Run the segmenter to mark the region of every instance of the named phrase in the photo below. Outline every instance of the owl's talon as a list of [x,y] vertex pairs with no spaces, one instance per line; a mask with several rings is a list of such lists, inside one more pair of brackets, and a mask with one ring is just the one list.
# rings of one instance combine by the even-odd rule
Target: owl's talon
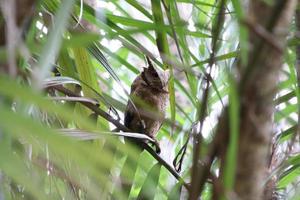
[[155,150],[157,154],[160,154],[161,153],[161,149],[158,141],[154,138],[154,141],[150,143],[155,146]]
[[159,154],[161,153],[161,150],[159,144],[157,144],[156,147],[156,153]]

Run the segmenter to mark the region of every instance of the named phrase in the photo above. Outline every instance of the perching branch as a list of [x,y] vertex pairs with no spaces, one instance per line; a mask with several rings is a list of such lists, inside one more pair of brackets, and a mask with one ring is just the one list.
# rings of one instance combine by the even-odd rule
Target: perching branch
[[[126,132],[131,132],[128,128],[115,119],[106,112],[101,109],[96,105],[88,101],[80,101],[78,102],[90,109],[96,114],[102,117],[113,124],[120,130]],[[141,142],[142,146],[163,166],[179,181],[185,186],[187,190],[189,190],[189,186],[171,165],[170,165],[161,157],[146,143],[142,141]],[[51,86],[51,88],[53,88],[60,92],[61,92],[70,97],[81,97],[81,96],[66,88],[60,85]]]

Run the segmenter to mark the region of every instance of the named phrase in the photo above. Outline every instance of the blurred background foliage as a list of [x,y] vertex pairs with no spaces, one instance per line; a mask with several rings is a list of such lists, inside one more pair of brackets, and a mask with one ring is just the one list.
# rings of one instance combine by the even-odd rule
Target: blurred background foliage
[[[175,157],[199,124],[199,113],[204,105],[206,110],[201,132],[205,142],[201,149],[204,155],[207,151],[221,111],[230,100],[233,107],[235,101],[228,98],[229,93],[235,91],[235,86],[229,82],[235,75],[236,59],[238,55],[247,61],[246,50],[247,31],[237,22],[244,14],[239,1],[227,1],[224,11],[220,1],[210,0],[164,0],[115,0],[111,1],[89,0],[50,0],[28,1],[25,14],[21,20],[8,18],[10,12],[19,14],[20,5],[14,5],[3,0],[0,22],[2,27],[6,24],[9,35],[6,39],[7,45],[1,44],[0,53],[1,72],[0,83],[0,199],[128,199],[127,194],[121,186],[120,173],[124,171],[131,178],[133,183],[129,195],[129,199],[186,199],[188,195],[182,181],[189,183],[192,164],[193,149],[192,140],[188,141],[181,169],[177,178],[149,152],[145,151],[140,155],[136,153],[135,149],[123,143],[123,137],[109,131],[123,124],[123,115],[127,101],[131,83],[145,65],[145,55],[149,56],[159,68],[172,70],[169,85],[170,98],[166,115],[167,119],[157,136],[162,150],[161,157],[171,166]],[[275,98],[276,110],[274,117],[273,154],[270,179],[277,178],[276,193],[281,198],[298,199],[300,167],[299,144],[295,139],[298,125],[299,93],[295,66],[296,58],[295,48],[299,43],[296,33],[296,28],[293,21],[288,38],[288,46],[284,55],[284,66],[280,74],[279,89]],[[127,156],[137,163],[138,170],[122,169]],[[211,199],[212,187],[208,180],[202,195],[202,199]],[[206,73],[211,75],[208,95],[205,91]],[[219,172],[219,163],[215,162],[212,169],[217,176]],[[207,95],[207,103],[203,104],[203,95]],[[239,119],[236,113],[231,113],[233,118]],[[212,53],[214,57],[213,64],[211,57]]]

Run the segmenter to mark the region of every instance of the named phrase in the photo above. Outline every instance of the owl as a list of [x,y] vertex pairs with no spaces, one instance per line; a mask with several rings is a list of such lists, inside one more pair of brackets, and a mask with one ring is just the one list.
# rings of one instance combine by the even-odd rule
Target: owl
[[161,126],[163,122],[166,108],[168,100],[168,90],[169,70],[162,71],[155,68],[148,57],[146,57],[148,67],[143,69],[143,71],[138,75],[134,81],[131,86],[130,99],[127,104],[124,121],[125,126],[134,132],[145,134],[155,140],[156,152],[160,154],[160,149],[155,137]]

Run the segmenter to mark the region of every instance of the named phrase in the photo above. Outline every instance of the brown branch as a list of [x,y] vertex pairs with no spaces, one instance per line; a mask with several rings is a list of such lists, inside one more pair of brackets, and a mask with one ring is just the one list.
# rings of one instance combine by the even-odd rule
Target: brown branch
[[[126,132],[132,132],[127,127],[122,124],[117,120],[116,120],[106,112],[101,109],[96,105],[92,103],[85,101],[81,101],[78,103],[80,103],[93,111],[93,112],[102,117],[108,121],[114,124],[118,129],[119,130]],[[143,147],[163,166],[180,182],[185,186],[187,190],[189,190],[189,186],[184,180],[176,171],[171,165],[170,165],[152,149],[147,143],[143,142],[142,143]],[[51,86],[51,88],[53,88],[63,93],[68,96],[73,97],[81,97],[81,96],[66,88],[62,86],[57,85],[55,86]]]
[[276,38],[262,26],[258,24],[257,24],[252,20],[249,18],[247,18],[242,21],[242,24],[244,24],[254,33],[261,38],[267,43],[275,49],[280,53],[282,53],[283,49],[281,45],[277,42]]
[[[273,8],[265,2],[250,2],[250,11],[248,14],[253,21],[253,23],[259,26],[265,27],[266,32],[274,35],[274,40],[277,39],[277,43],[279,48],[281,45],[283,49],[284,46],[281,40],[278,40],[280,36],[281,37],[286,34],[279,33],[279,30],[277,29],[280,25],[276,23],[280,22],[280,17],[282,17],[282,13],[284,10],[285,6],[289,4],[288,0],[284,1],[278,1]],[[246,87],[245,85],[251,76],[252,73],[259,68],[259,62],[265,62],[260,60],[266,60],[263,54],[265,48],[270,48],[265,44],[269,44],[268,38],[262,37],[257,37],[256,38],[257,34],[250,34],[250,42],[255,46],[249,53],[250,60],[243,74],[243,78],[241,82],[241,88]],[[281,49],[281,51],[273,52],[279,55],[283,54]],[[282,29],[283,31],[288,29]],[[257,11],[260,10],[260,12]],[[291,0],[294,1],[296,0]]]
[[144,147],[155,159],[171,173],[180,183],[182,183],[187,190],[190,190],[190,185],[185,182],[184,180],[171,165],[170,165],[161,157],[147,144],[145,143],[143,143]]

